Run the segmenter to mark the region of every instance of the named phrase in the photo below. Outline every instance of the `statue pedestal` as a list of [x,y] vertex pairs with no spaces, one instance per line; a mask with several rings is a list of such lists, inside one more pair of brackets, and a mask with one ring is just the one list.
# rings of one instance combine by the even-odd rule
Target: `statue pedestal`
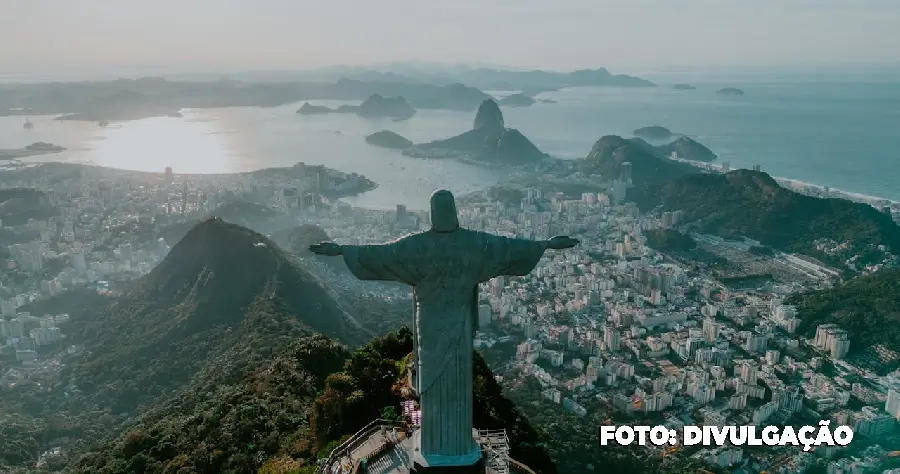
[[419,474],[485,474],[485,460],[483,456],[475,464],[467,466],[428,466],[419,464],[418,459],[410,469],[410,473]]
[[412,434],[411,445],[413,449],[411,457],[411,462],[410,473],[423,474],[485,474],[485,457],[477,443],[473,440],[473,450],[469,455],[448,457],[440,456],[423,456],[419,448],[421,446],[420,439],[422,432],[418,431]]

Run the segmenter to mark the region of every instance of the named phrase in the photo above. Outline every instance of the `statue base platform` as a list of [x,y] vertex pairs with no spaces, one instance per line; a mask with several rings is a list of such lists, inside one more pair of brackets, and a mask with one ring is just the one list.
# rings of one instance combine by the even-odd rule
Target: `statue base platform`
[[423,456],[419,449],[421,445],[421,432],[417,431],[411,436],[409,445],[413,448],[411,459],[410,473],[425,474],[485,474],[485,457],[473,438],[473,450],[469,455],[448,457],[442,456]]
[[[416,474],[485,474],[485,458],[481,457],[476,463],[469,466],[431,466],[423,465],[418,462],[414,462],[409,472]],[[420,457],[417,461],[421,461]]]
[[[475,441],[475,437],[473,432],[473,451],[467,455],[453,456],[423,456],[420,450],[420,433],[417,429],[408,437],[403,438],[395,445],[379,455],[368,455],[365,467],[361,467],[360,474],[368,474],[485,474],[490,472],[487,458]],[[376,439],[373,446],[381,445],[382,441],[379,435],[373,435]],[[330,466],[326,471],[331,472]]]

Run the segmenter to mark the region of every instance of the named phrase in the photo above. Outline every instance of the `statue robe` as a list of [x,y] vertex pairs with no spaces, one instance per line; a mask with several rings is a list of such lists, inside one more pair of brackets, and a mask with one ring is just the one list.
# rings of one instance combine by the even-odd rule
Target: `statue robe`
[[473,337],[477,324],[477,285],[497,276],[524,276],[532,271],[544,253],[544,244],[535,241],[507,238],[464,229],[443,233],[431,231],[411,235],[390,243],[378,245],[343,246],[344,260],[353,274],[361,280],[389,280],[403,282],[414,287],[419,398],[422,411],[421,430],[421,452],[431,465],[470,465],[480,457],[480,451],[473,439]]

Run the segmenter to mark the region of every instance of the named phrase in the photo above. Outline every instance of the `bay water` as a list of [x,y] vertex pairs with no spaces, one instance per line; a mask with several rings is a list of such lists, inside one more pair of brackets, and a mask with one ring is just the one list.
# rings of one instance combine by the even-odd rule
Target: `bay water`
[[[722,77],[668,72],[643,76],[661,83],[657,88],[575,88],[541,94],[538,98],[556,101],[520,108],[503,108],[506,125],[519,129],[547,153],[569,160],[584,157],[598,138],[610,134],[630,136],[633,129],[656,124],[690,136],[708,146],[733,168],[759,166],[769,174],[861,194],[900,200],[900,80],[860,81],[853,77],[831,82],[812,76],[786,78],[776,75]],[[434,189],[445,188],[459,194],[487,187],[506,178],[505,170],[479,167],[450,160],[426,160],[404,157],[399,152],[369,146],[363,137],[380,130],[392,130],[417,143],[447,137],[471,129],[474,113],[421,109],[411,120],[401,121],[365,119],[351,114],[304,116],[294,113],[301,103],[271,108],[239,108],[186,110],[184,118],[157,118],[113,123],[102,129],[97,123],[58,121],[49,116],[28,117],[36,126],[30,131],[21,127],[26,117],[0,117],[0,148],[18,148],[41,140],[69,148],[66,152],[27,158],[22,161],[66,161],[161,173],[169,165],[178,173],[226,173],[289,165],[301,161],[365,175],[379,184],[378,188],[348,201],[365,207],[388,208],[400,203],[421,210]],[[746,91],[744,96],[725,96],[715,93],[719,88],[734,86]],[[697,89],[681,91],[669,87],[674,82],[691,82]],[[314,104],[336,107],[349,102],[315,100]]]

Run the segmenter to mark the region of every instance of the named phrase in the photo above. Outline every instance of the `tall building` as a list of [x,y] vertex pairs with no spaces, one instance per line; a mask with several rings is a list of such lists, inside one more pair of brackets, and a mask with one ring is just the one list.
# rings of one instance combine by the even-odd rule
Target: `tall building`
[[73,267],[78,275],[84,275],[87,271],[87,267],[85,258],[85,254],[83,249],[79,249],[73,251],[70,255],[70,262]]
[[620,173],[619,180],[623,182],[626,187],[630,186],[632,182],[632,162],[622,162],[620,169]]
[[620,179],[617,179],[612,181],[612,198],[615,203],[620,203],[625,200],[626,194],[627,182]]
[[896,389],[889,390],[885,406],[885,411],[891,416],[900,422],[900,390]]
[[500,298],[502,295],[502,291],[505,284],[505,280],[503,276],[499,276],[491,279],[491,295],[496,298]]
[[815,347],[821,350],[828,352],[831,357],[835,359],[841,359],[848,353],[850,345],[849,336],[847,332],[841,329],[836,324],[825,324],[817,326],[814,342]]
[[478,308],[478,328],[482,329],[490,326],[492,319],[492,314],[490,305],[485,304],[481,304]]
[[718,337],[719,330],[719,326],[714,319],[710,318],[705,318],[703,321],[703,325],[702,329],[704,337],[708,342],[714,342]]
[[747,361],[743,361],[739,367],[739,371],[740,377],[746,384],[751,385],[756,385],[758,376],[756,366],[751,362]]
[[619,351],[621,344],[620,335],[614,328],[610,326],[606,326],[603,333],[604,343],[608,351]]
[[119,252],[121,259],[125,261],[132,262],[133,260],[133,251],[131,243],[127,243],[119,246]]

